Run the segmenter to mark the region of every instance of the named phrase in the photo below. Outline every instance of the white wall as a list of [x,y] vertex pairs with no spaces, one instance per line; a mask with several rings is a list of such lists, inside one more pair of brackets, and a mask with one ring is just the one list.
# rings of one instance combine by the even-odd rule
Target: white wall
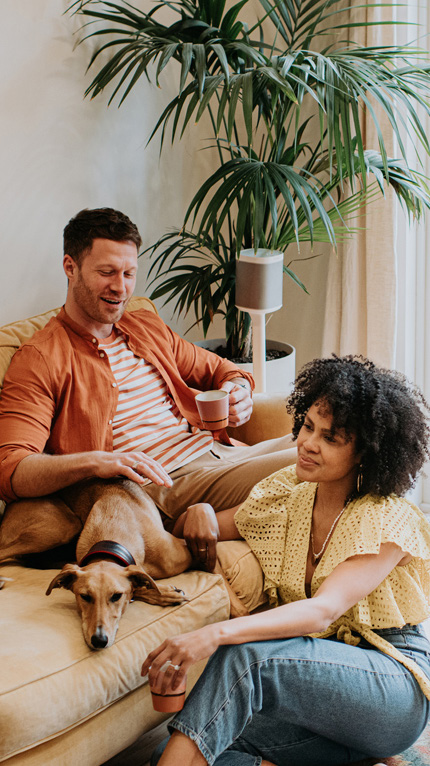
[[[147,245],[159,234],[161,225],[180,223],[190,174],[186,143],[159,166],[157,144],[145,151],[144,146],[160,108],[161,94],[157,88],[148,89],[148,98],[144,100],[136,90],[119,110],[116,104],[107,109],[107,96],[95,100],[83,99],[84,88],[91,80],[84,75],[93,45],[89,42],[74,49],[78,19],[64,14],[69,0],[3,0],[3,42],[0,50],[2,78],[0,87],[2,109],[1,134],[2,173],[0,239],[2,246],[2,266],[0,324],[62,303],[65,293],[65,283],[61,263],[63,227],[73,214],[84,207],[111,206],[120,208],[136,221]],[[187,183],[184,178],[184,163],[187,167]],[[139,290],[145,289],[140,278]]]
[[[65,12],[70,0],[2,0],[2,43],[0,47],[0,99],[2,116],[0,127],[1,176],[0,197],[2,214],[0,219],[1,267],[0,298],[0,325],[35,314],[62,303],[65,296],[66,283],[62,270],[62,231],[69,218],[84,207],[110,206],[124,210],[139,226],[145,245],[149,245],[170,227],[180,225],[186,207],[211,161],[209,151],[194,151],[202,146],[196,137],[209,135],[204,126],[198,127],[172,149],[167,142],[160,162],[157,141],[145,149],[145,143],[164,105],[175,92],[170,73],[164,77],[162,91],[143,80],[118,110],[116,101],[107,109],[108,95],[90,101],[82,96],[92,77],[85,74],[93,44],[90,40],[74,49],[79,21]],[[270,321],[270,336],[279,340],[287,340],[297,346],[299,363],[318,355],[324,298],[324,268],[322,260],[317,269],[305,263],[299,274],[310,282],[311,299],[285,279],[285,306]],[[145,266],[141,264],[136,293],[145,294]],[[192,323],[191,318],[172,322],[181,333]],[[161,310],[165,321],[171,321],[171,311],[167,308]],[[222,334],[222,327],[218,323],[210,337]],[[187,337],[195,340],[201,334],[196,330]],[[151,0],[140,0],[142,7]]]

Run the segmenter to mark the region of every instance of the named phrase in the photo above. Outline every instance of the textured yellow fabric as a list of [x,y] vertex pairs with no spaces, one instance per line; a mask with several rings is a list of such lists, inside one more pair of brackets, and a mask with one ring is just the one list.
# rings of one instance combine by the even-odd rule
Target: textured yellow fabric
[[[392,495],[385,499],[367,495],[350,503],[341,517],[312,578],[311,591],[312,596],[336,566],[351,556],[378,553],[382,543],[393,542],[413,557],[408,565],[395,567],[380,585],[322,633],[313,635],[320,637],[326,637],[335,633],[347,643],[358,643],[350,631],[355,631],[382,651],[398,660],[413,673],[427,697],[430,699],[430,682],[415,663],[405,657],[373,630],[417,624],[430,616],[430,526],[421,511],[407,500]],[[248,498],[236,513],[235,520],[238,529],[258,558],[265,576],[265,589],[272,604],[287,603],[305,598],[305,575],[316,484],[298,481],[294,465],[272,475],[255,486]]]

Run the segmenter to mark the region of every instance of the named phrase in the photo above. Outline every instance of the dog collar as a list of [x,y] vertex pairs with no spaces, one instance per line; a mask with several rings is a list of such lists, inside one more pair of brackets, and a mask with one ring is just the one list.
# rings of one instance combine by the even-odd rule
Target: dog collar
[[84,566],[88,563],[90,559],[97,555],[106,554],[112,557],[122,566],[136,565],[134,557],[126,547],[121,544],[114,541],[104,540],[95,543],[79,562],[80,567]]

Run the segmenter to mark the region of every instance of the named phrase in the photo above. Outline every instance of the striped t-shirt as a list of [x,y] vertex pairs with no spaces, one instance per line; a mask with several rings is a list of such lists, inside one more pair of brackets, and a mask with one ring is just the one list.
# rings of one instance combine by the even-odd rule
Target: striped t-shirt
[[99,343],[99,348],[103,349],[108,357],[112,371],[118,386],[118,399],[117,410],[113,420],[113,451],[130,452],[141,451],[159,462],[164,468],[169,473],[185,465],[210,450],[213,444],[213,438],[211,432],[201,430],[189,424],[179,411],[168,390],[166,383],[156,368],[142,358],[136,357],[128,347],[122,334],[116,334]]

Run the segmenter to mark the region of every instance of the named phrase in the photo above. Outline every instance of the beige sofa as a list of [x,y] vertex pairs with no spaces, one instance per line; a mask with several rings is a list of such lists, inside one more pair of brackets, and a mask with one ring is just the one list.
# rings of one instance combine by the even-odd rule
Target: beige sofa
[[[204,572],[190,571],[170,580],[185,591],[190,600],[184,605],[164,608],[133,601],[122,620],[115,643],[111,648],[95,653],[84,642],[73,596],[66,590],[55,590],[48,599],[45,591],[56,570],[25,567],[16,563],[1,566],[1,574],[12,579],[0,592],[0,761],[12,766],[98,766],[128,746],[167,717],[153,711],[147,681],[140,677],[140,666],[145,655],[166,637],[226,618],[229,613],[229,600],[221,577]],[[221,543],[219,552],[224,568],[234,589],[251,610],[263,603],[261,569],[244,541]],[[236,436],[249,443],[288,432],[290,424],[285,408],[285,397],[256,396],[252,420]],[[0,328],[0,387],[14,351],[56,313],[57,309],[44,314]],[[133,298],[129,310],[145,307],[155,310],[152,303],[144,298]],[[190,673],[188,689],[192,686],[202,669],[200,666]]]

